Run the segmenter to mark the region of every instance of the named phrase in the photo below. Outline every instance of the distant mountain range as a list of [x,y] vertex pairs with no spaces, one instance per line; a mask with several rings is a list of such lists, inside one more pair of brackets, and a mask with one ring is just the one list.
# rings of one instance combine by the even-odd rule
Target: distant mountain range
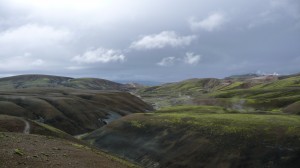
[[93,78],[74,78],[57,76],[43,75],[20,75],[18,76],[14,76],[10,77],[0,78],[0,89],[15,89],[28,88],[39,87],[60,88],[64,88],[62,87],[77,89],[101,90],[118,90],[122,91],[128,89],[127,86],[122,84],[103,79]]

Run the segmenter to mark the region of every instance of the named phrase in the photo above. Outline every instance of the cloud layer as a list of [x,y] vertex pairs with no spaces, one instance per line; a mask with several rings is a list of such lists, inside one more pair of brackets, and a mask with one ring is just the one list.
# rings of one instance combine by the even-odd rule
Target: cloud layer
[[14,0],[0,0],[0,76],[30,73],[39,73],[80,77],[96,77],[114,80],[139,80],[174,81],[198,77],[224,77],[230,75],[261,71],[268,73],[277,72],[281,74],[295,73],[299,72],[300,56],[300,0],[255,0],[247,1],[229,0],[225,1],[211,0],[192,0],[180,1],[166,0],[162,1],[156,0],[112,0],[108,1],[86,0],[60,0],[28,0],[24,1]]

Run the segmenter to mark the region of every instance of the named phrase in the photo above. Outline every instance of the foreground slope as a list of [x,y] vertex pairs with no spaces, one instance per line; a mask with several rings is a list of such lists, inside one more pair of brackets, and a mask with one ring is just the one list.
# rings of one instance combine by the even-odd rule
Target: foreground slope
[[137,167],[135,165],[102,152],[97,151],[85,146],[72,142],[61,139],[54,138],[47,136],[33,135],[29,135],[17,133],[0,133],[0,167],[3,168],[33,167],[59,167],[63,168],[68,167],[81,167],[96,168],[100,167],[107,168],[116,168]]
[[88,141],[102,149],[112,152],[136,161],[146,166],[153,167],[248,167],[299,167],[300,163],[299,159],[300,155],[300,116],[269,113],[237,113],[233,111],[228,111],[221,107],[213,106],[204,106],[188,107],[184,106],[170,108],[156,112],[152,114],[134,114],[125,117],[91,133],[83,139]]
[[138,167],[129,162],[100,151],[93,149],[83,142],[62,131],[48,125],[30,120],[18,117],[4,115],[0,115],[0,168],[35,167],[105,167],[109,168],[128,167]]

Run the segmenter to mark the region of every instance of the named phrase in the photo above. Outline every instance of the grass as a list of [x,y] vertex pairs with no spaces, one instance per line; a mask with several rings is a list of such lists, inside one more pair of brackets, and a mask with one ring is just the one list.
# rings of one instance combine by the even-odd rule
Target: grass
[[228,110],[223,107],[217,106],[199,106],[185,105],[181,105],[183,106],[167,107],[163,108],[157,111],[156,113],[170,113],[168,112],[177,113],[183,113],[181,112],[188,113],[186,112],[193,113],[223,113],[227,111]]
[[[234,114],[233,112],[222,107],[216,106],[178,106],[172,107],[164,108],[158,111],[153,114],[146,114],[141,117],[139,117],[135,120],[130,120],[130,126],[142,129],[152,127],[148,125],[151,125],[157,127],[161,126],[164,127],[187,127],[194,130],[202,129],[208,129],[218,134],[235,133],[248,134],[255,134],[257,131],[266,133],[271,130],[276,132],[276,129],[282,129],[289,136],[296,135],[300,137],[300,116],[290,115],[271,113],[267,114],[247,113],[238,113],[236,110]],[[273,111],[278,112],[278,109]]]
[[[275,131],[279,128],[283,128],[285,133],[290,136],[294,135],[296,136],[300,136],[300,116],[280,115],[272,115],[238,114],[203,114],[179,113],[161,113],[157,115],[155,119],[162,120],[172,126],[184,125],[194,129],[203,128],[208,129],[218,135],[223,134],[233,133],[252,134],[256,134],[256,131]],[[291,127],[294,131],[290,132]]]
[[23,156],[24,154],[24,152],[20,149],[16,148],[18,149],[14,149],[14,153],[20,156]]
[[233,82],[233,83],[220,89],[221,90],[229,90],[234,89],[238,87],[244,83],[242,82]]

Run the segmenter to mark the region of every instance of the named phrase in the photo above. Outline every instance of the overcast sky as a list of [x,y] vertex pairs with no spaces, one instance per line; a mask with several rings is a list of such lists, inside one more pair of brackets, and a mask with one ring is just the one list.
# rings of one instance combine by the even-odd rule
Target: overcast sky
[[0,76],[7,76],[21,74],[46,74],[79,77],[95,77],[113,80],[142,80],[167,82],[192,78],[213,77],[222,78],[233,74],[254,73],[273,73],[286,74],[300,72],[300,0],[156,0],[4,0],[0,0]]

